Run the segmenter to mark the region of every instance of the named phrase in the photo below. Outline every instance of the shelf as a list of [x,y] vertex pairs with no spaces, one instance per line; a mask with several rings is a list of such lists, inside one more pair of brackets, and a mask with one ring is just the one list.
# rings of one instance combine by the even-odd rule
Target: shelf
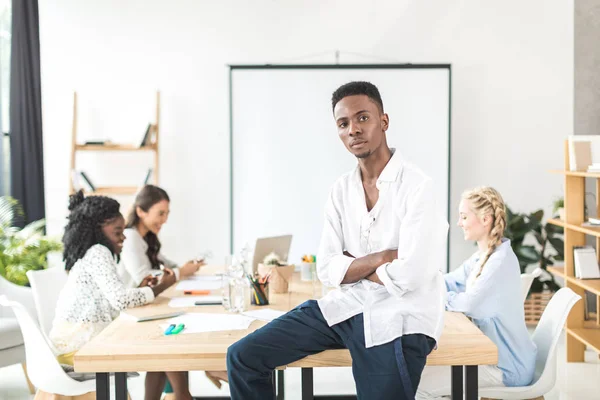
[[573,284],[588,291],[593,293],[597,296],[600,296],[600,279],[580,279],[572,277],[567,277],[568,281]]
[[156,151],[156,146],[145,146],[141,147],[133,145],[122,144],[96,145],[89,145],[77,144],[75,146],[75,150],[80,151]]
[[548,218],[547,223],[551,223],[550,224],[562,227],[566,227],[564,226],[566,225],[564,221],[559,219],[553,218],[555,219],[549,219]]
[[93,192],[86,192],[85,195],[132,195],[137,193],[140,188],[136,186],[128,187],[124,186],[122,187],[99,187]]
[[593,178],[600,178],[600,173],[587,172],[583,171],[576,171],[556,170],[550,170],[550,172],[556,174],[560,174],[568,176],[584,177]]
[[566,276],[564,271],[564,267],[548,267],[547,270],[549,272],[553,275],[564,279],[568,282],[586,290],[593,293],[598,296],[600,296],[600,279],[580,279],[570,276]]
[[547,271],[553,275],[557,277],[559,277],[563,279],[567,279],[567,278],[564,271],[564,266],[559,266],[557,267],[547,267]]
[[575,338],[581,342],[592,348],[597,352],[600,353],[600,329],[592,328],[567,328],[567,333]]
[[559,226],[564,228],[597,237],[600,237],[600,227],[583,226],[572,224],[566,223],[559,219],[549,219],[547,222],[553,225]]

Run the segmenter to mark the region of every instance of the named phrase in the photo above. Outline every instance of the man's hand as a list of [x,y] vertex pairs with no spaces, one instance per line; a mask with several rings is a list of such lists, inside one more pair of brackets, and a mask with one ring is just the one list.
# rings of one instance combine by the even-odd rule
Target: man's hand
[[[369,278],[374,273],[379,266],[392,261],[397,258],[397,249],[387,250],[370,254],[363,257],[356,258],[350,265],[341,283],[345,284],[358,282],[362,279],[368,279],[378,283],[382,283],[376,275],[373,279]],[[345,256],[352,257],[351,253],[344,251]]]
[[373,273],[365,278],[366,279],[379,284],[383,286],[384,285],[382,281],[381,281],[375,271],[374,273]]
[[398,253],[397,249],[393,249],[391,250],[385,250],[378,253],[377,253],[381,258],[381,263],[380,265],[387,263],[393,262],[394,260],[398,258]]

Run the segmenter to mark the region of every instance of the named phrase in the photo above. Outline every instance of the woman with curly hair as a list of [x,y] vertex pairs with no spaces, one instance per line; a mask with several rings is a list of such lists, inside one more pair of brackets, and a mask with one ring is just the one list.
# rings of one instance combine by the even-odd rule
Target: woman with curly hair
[[[119,278],[116,269],[125,238],[124,234],[125,222],[120,212],[120,205],[116,200],[102,196],[85,197],[81,191],[70,197],[68,222],[63,236],[65,268],[69,273],[66,285],[60,293],[52,328],[49,336],[58,354],[57,358],[61,363],[73,365],[73,354],[105,328],[126,308],[141,306],[152,302],[156,296],[175,283],[175,275],[171,269],[164,269],[160,282],[151,276],[145,277],[137,288],[126,288]],[[173,384],[178,400],[192,400],[188,388],[187,373],[166,373]],[[147,400],[160,398],[161,393],[145,391]]]

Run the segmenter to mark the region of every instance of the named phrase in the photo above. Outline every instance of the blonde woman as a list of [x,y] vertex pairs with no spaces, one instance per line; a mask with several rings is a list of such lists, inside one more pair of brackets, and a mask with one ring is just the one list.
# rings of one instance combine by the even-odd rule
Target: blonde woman
[[[458,268],[445,276],[447,291],[446,309],[450,311],[463,312],[498,346],[498,366],[479,366],[479,387],[502,386],[524,386],[531,383],[535,371],[536,347],[530,337],[525,324],[523,304],[521,294],[520,270],[517,258],[504,234],[506,226],[506,214],[504,201],[499,193],[491,187],[482,187],[465,192],[460,201],[458,226],[462,228],[465,240],[477,242],[478,250]],[[450,395],[450,367],[426,367],[417,392],[417,399],[427,399]]]

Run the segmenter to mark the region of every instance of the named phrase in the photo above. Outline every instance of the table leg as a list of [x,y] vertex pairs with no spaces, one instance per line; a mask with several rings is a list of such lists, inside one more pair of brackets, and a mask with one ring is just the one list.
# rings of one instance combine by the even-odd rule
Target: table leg
[[301,382],[302,400],[314,400],[313,372],[313,368],[301,368]]
[[277,373],[277,392],[276,390],[277,396],[277,400],[284,400],[285,396],[284,389],[284,370],[278,370]]
[[116,398],[116,400],[128,400],[127,393],[127,374],[125,373],[116,373],[115,376]]
[[451,366],[451,398],[457,400],[463,400],[463,366]]
[[96,373],[96,400],[110,400],[110,382],[108,373]]
[[478,400],[478,366],[476,365],[474,366],[466,366],[466,400]]

